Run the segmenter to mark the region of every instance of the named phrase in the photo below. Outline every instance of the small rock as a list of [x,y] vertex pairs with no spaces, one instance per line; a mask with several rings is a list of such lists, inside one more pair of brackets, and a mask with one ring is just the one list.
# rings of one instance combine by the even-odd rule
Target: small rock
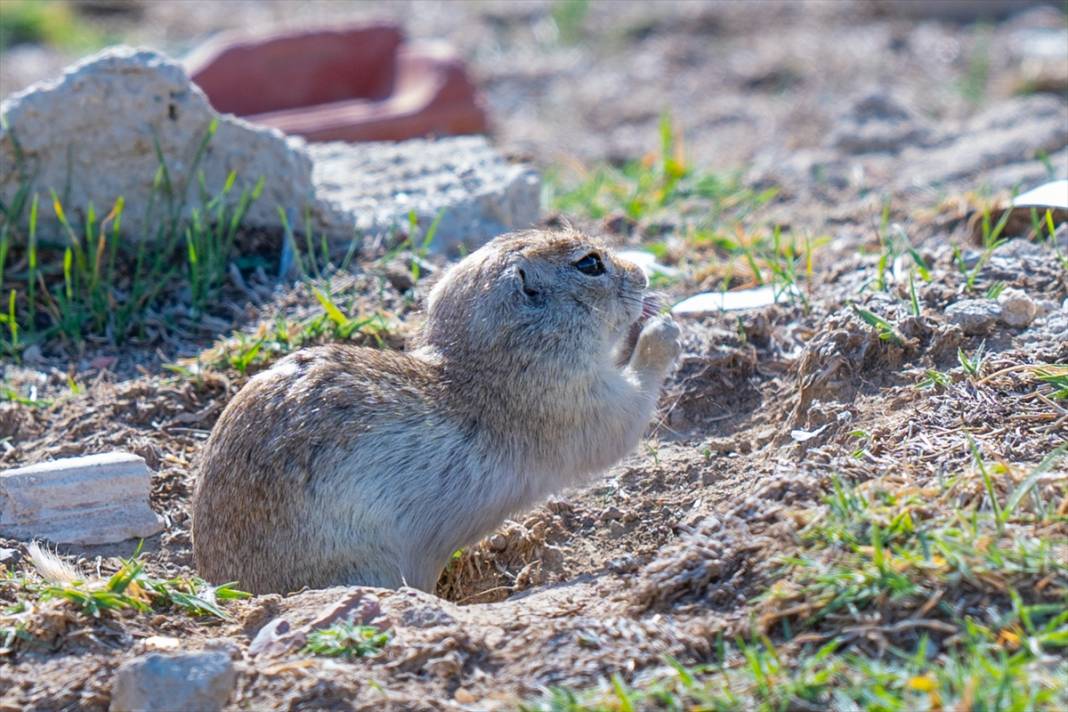
[[[451,626],[456,625],[456,618],[445,609],[446,602],[437,599],[429,600],[423,592],[408,593],[412,598],[405,602],[400,615],[401,623],[406,626],[421,629],[431,628],[441,626]],[[389,599],[391,603],[400,600],[395,598]]]
[[43,355],[40,346],[36,344],[32,344],[23,351],[22,356],[24,363],[31,365],[37,364],[43,362]]
[[250,656],[256,656],[266,652],[287,652],[306,643],[306,636],[291,636],[292,624],[282,616],[270,621],[259,630],[249,645],[248,651]]
[[1015,288],[1005,288],[997,299],[1001,309],[1000,320],[1008,326],[1016,328],[1024,328],[1030,325],[1037,315],[1038,307],[1034,301],[1023,291]]
[[387,280],[396,291],[403,294],[411,289],[415,286],[414,276],[410,268],[407,268],[403,261],[394,261],[385,266],[385,276]]
[[610,522],[608,529],[610,537],[613,538],[619,538],[626,532],[626,528],[621,522],[614,520]]
[[22,540],[42,538],[55,542],[80,545],[112,543],[151,536],[163,529],[162,522],[149,506],[149,493],[152,475],[143,458],[129,453],[114,452],[82,457],[67,458],[0,472],[0,535]]
[[441,678],[451,678],[456,676],[460,673],[464,666],[465,658],[458,650],[451,650],[443,655],[429,659],[422,668],[432,675]]
[[966,299],[956,302],[945,309],[945,316],[950,322],[959,326],[966,335],[981,335],[989,332],[1001,315],[1001,307],[994,301],[983,299]]
[[507,538],[498,533],[491,536],[489,540],[489,545],[492,550],[496,552],[503,552],[507,547]]
[[1036,317],[1043,317],[1059,309],[1059,305],[1056,301],[1048,299],[1040,299],[1035,301],[1036,311]]
[[629,573],[634,571],[638,568],[639,562],[636,556],[632,554],[627,554],[611,560],[607,563],[607,567],[613,572],[618,574]]
[[478,701],[478,699],[475,695],[463,688],[458,688],[454,693],[453,697],[455,701],[461,704],[472,704]]
[[545,505],[548,510],[554,513],[564,513],[573,511],[573,507],[567,500],[554,497],[548,500]]
[[21,559],[21,554],[18,549],[10,548],[0,548],[0,565],[10,568],[16,566]]
[[237,671],[229,656],[222,652],[208,652],[171,655],[155,653],[124,663],[118,670],[112,684],[110,712],[187,712],[192,709],[201,712],[221,710],[226,703],[236,683]]
[[291,622],[283,616],[274,619],[261,629],[250,644],[248,650],[250,656],[266,655],[271,656],[283,655],[305,645],[310,634],[316,630],[328,627],[341,620],[346,620],[362,625],[369,624],[381,614],[379,600],[376,596],[365,590],[355,588],[347,591],[338,599],[319,612],[315,619],[305,625],[295,628]]
[[153,635],[143,640],[141,644],[146,651],[169,652],[181,650],[181,641],[177,638],[169,636],[159,636]]
[[413,254],[405,254],[389,262],[384,269],[384,276],[396,290],[402,294],[415,287],[417,279],[421,279],[435,273],[437,268],[431,263]]
[[611,506],[602,513],[602,520],[607,521],[623,520],[624,516],[623,512],[618,508],[614,506]]

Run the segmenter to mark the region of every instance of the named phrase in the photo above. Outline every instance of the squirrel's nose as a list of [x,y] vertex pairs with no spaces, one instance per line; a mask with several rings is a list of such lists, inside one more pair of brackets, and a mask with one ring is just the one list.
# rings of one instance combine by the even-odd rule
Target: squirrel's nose
[[617,260],[624,273],[624,277],[625,281],[632,282],[638,289],[645,289],[648,285],[648,279],[643,269],[636,264],[626,260]]

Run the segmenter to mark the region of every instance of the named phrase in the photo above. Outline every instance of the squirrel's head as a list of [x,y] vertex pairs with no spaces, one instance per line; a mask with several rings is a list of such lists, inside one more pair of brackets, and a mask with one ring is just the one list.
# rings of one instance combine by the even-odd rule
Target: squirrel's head
[[446,356],[476,360],[498,359],[527,364],[544,363],[564,367],[603,362],[623,340],[631,326],[653,308],[645,296],[647,280],[640,267],[614,256],[603,242],[570,229],[555,231],[530,230],[497,237],[452,267],[432,289],[428,301],[424,342]]

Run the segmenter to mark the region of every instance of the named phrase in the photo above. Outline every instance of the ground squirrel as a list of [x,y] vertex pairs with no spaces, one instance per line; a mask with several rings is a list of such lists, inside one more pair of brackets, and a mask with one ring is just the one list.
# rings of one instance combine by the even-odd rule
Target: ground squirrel
[[[340,344],[299,351],[251,379],[226,407],[204,448],[193,500],[193,546],[198,569],[209,581],[233,581],[256,594],[337,585],[411,586],[431,592],[450,554],[490,533],[510,515],[530,507],[551,494],[603,472],[635,447],[652,417],[662,383],[679,350],[677,325],[667,316],[655,316],[640,268],[612,255],[602,242],[569,230],[510,233],[488,243],[449,269],[429,294],[425,327],[415,350],[403,353]],[[626,338],[635,323],[643,324],[635,340]]]

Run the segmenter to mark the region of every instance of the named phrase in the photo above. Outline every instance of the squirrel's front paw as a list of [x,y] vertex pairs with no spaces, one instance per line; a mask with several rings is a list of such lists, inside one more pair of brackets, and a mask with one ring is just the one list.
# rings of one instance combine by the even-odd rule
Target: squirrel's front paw
[[664,372],[670,367],[680,352],[680,328],[670,316],[662,315],[650,320],[643,328],[638,338],[638,342],[635,349],[633,362],[634,366],[640,369],[656,369]]

